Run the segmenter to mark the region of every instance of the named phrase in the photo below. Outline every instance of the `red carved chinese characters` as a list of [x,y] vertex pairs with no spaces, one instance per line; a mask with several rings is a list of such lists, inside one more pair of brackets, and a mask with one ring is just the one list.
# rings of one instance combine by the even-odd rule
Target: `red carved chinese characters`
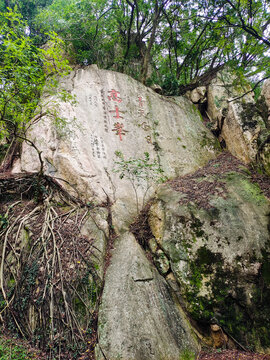
[[108,99],[110,100],[117,101],[118,103],[122,102],[122,99],[119,97],[118,96],[119,92],[113,89],[109,92],[109,94]]
[[139,96],[138,98],[139,102],[139,107],[143,107],[143,102],[145,102],[141,99],[143,98]]
[[[123,137],[126,133],[128,131],[124,129],[124,124],[118,121],[114,123],[114,128],[111,130],[114,131],[117,136],[119,136],[120,141],[124,140],[123,139]],[[122,100],[119,96],[120,92],[115,90],[116,89],[112,89],[109,93],[108,99],[115,102],[120,103],[122,102]],[[116,114],[112,117],[118,120],[123,118],[124,117],[119,114],[124,112],[122,111],[121,111],[117,104],[115,104],[115,108],[116,109],[108,111],[111,113],[115,113]]]
[[114,131],[117,133],[115,134],[119,136],[120,141],[122,141],[122,136],[125,135],[127,131],[122,128],[124,127],[123,123],[120,123],[118,122],[114,124],[114,127],[112,131]]
[[119,119],[124,117],[120,116],[120,112],[122,112],[124,111],[120,111],[117,105],[115,105],[115,110],[110,110],[110,112],[115,112],[116,114],[117,115],[113,116],[114,118]]

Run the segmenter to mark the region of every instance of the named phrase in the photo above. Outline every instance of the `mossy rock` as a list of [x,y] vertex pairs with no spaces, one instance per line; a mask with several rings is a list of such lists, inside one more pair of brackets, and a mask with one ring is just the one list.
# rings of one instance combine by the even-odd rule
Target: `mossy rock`
[[[215,171],[212,166],[204,175],[204,182],[214,183],[216,187],[210,186],[209,192],[204,194],[200,193],[198,175],[203,175],[194,173],[191,194],[187,188],[188,182],[182,183],[177,187],[174,182],[174,191],[169,184],[161,187],[149,213],[149,227],[163,229],[159,234],[159,242],[170,263],[170,267],[179,285],[179,291],[185,300],[187,309],[192,317],[203,327],[210,324],[211,317],[216,317],[223,328],[239,342],[252,349],[262,351],[270,347],[270,305],[269,301],[270,293],[270,225],[270,202],[263,194],[258,185],[251,182],[249,172],[243,171],[241,167],[224,171],[222,161],[221,167]],[[153,210],[162,209],[163,213],[155,217]],[[201,196],[207,196],[207,201],[200,201]],[[196,198],[196,190],[200,196]]]

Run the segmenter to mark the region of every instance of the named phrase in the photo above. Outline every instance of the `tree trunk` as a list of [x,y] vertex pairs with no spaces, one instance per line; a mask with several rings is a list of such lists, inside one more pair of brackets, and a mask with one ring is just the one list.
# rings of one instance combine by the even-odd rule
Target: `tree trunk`
[[153,46],[155,39],[156,31],[160,16],[161,9],[158,8],[157,2],[156,1],[155,12],[153,21],[153,25],[150,38],[148,44],[147,48],[142,60],[141,77],[141,81],[144,85],[146,83],[148,72],[148,66],[149,66],[151,50]]

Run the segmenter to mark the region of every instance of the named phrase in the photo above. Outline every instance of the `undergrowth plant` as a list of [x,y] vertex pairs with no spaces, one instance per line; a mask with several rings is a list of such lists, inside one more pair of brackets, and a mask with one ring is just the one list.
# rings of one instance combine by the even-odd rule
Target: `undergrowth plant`
[[30,359],[29,355],[27,354],[23,348],[15,347],[16,348],[11,348],[5,347],[2,345],[0,345],[0,359],[3,360],[26,360]]
[[155,184],[164,182],[166,179],[164,172],[160,165],[156,159],[151,160],[148,152],[144,152],[144,158],[133,158],[126,159],[121,151],[116,151],[115,154],[117,158],[114,162],[115,167],[113,168],[113,172],[118,173],[120,178],[129,180],[134,191],[137,210],[138,214],[140,209],[140,204],[138,191],[141,188],[143,192],[142,207],[145,205],[146,196],[151,188]]
[[0,359],[3,360],[27,360],[34,359],[34,358],[30,352],[23,346],[9,339],[0,339]]
[[188,349],[186,349],[181,353],[180,358],[179,360],[196,360],[196,356],[195,356],[194,352]]

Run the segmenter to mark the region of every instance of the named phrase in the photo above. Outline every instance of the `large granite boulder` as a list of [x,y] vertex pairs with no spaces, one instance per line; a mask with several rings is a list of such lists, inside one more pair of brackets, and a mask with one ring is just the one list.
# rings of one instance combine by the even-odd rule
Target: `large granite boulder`
[[[183,298],[187,310],[198,323],[208,325],[211,317],[219,317],[220,325],[240,341],[252,343],[257,349],[267,349],[269,345],[269,265],[269,203],[255,184],[251,183],[246,169],[234,159],[224,156],[215,160],[220,152],[217,140],[203,124],[200,113],[190,101],[182,97],[169,98],[160,95],[124,74],[99,69],[95,65],[76,69],[59,84],[59,93],[64,90],[77,99],[75,104],[68,95],[65,101],[50,95],[43,97],[41,118],[33,123],[27,135],[35,145],[23,144],[21,159],[14,165],[13,172],[39,172],[40,164],[37,148],[42,159],[47,180],[61,184],[61,188],[81,199],[87,209],[85,213],[73,214],[75,223],[82,225],[79,232],[76,226],[68,232],[77,231],[82,241],[90,241],[92,246],[83,261],[75,259],[68,269],[81,269],[85,272],[90,263],[93,275],[83,278],[87,284],[83,291],[84,298],[75,297],[73,304],[78,310],[79,324],[91,326],[86,312],[80,312],[81,303],[86,301],[89,282],[96,288],[91,310],[95,313],[103,289],[98,316],[96,356],[98,360],[164,359],[177,360],[189,353],[197,354],[199,349],[198,340],[183,310]],[[259,153],[264,154],[267,161],[265,134],[261,120],[256,117],[243,118],[244,105],[233,102],[216,118],[222,122],[222,136],[231,152],[247,163],[258,155],[259,138],[263,146]],[[147,246],[152,255],[153,265],[143,248],[129,231],[129,226],[139,211],[157,188],[157,181],[160,174],[171,181],[160,187],[147,215],[152,234]],[[191,95],[194,101],[205,102],[205,89]],[[203,168],[211,158],[211,163]],[[246,340],[243,334],[248,332]],[[51,201],[58,203],[57,198]]]
[[[196,108],[189,100],[179,97],[175,99],[164,97],[124,74],[98,69],[95,65],[84,68],[76,69],[59,84],[59,92],[64,90],[77,99],[75,103],[62,101],[52,96],[44,97],[42,105],[46,115],[33,124],[27,136],[34,142],[42,157],[45,174],[59,183],[70,193],[83,200],[90,209],[94,209],[92,217],[86,221],[81,230],[81,235],[95,240],[91,255],[95,260],[95,267],[98,278],[102,280],[106,271],[104,290],[98,317],[98,343],[96,353],[98,359],[173,359],[178,360],[181,354],[190,351],[197,355],[199,348],[198,342],[176,296],[165,280],[149,262],[142,249],[128,229],[138,211],[154,190],[156,183],[152,181],[155,174],[146,174],[139,171],[149,169],[148,165],[155,164],[155,171],[161,173],[163,177],[171,178],[195,171],[217,155],[220,150],[216,140],[209,130],[204,127],[200,114]],[[39,172],[40,166],[37,150],[25,143],[22,149],[21,160],[13,167],[13,172]],[[124,167],[124,178],[117,172],[117,161],[123,165],[126,160],[139,168],[131,177]],[[111,244],[116,235],[120,236],[115,245]],[[104,209],[105,205],[108,209],[108,215]]]
[[[161,96],[145,86],[126,75],[111,71],[99,70],[97,66],[93,65],[88,67],[75,70],[59,84],[59,90],[64,89],[76,98],[76,104],[62,101],[53,97],[44,98],[45,108],[50,113],[33,125],[28,137],[32,139],[42,154],[46,174],[56,178],[73,193],[88,201],[94,199],[99,203],[105,201],[107,195],[112,199],[124,199],[130,202],[130,207],[134,206],[135,198],[133,184],[126,178],[120,179],[118,174],[113,172],[116,151],[121,152],[125,159],[143,159],[145,151],[150,155],[150,162],[156,161],[164,172],[164,176],[171,178],[194,171],[207,162],[211,158],[216,156],[215,139],[202,123],[199,112],[188,100],[181,98],[176,102],[172,99]],[[40,166],[36,150],[24,143],[20,164],[13,171],[37,171]],[[148,185],[143,178],[136,190],[140,207]],[[64,124],[59,119],[64,119]]]
[[[225,153],[216,160],[211,162],[204,168],[192,174],[172,181],[160,187],[149,212],[149,224],[154,238],[150,241],[149,246],[154,258],[158,258],[158,250],[162,250],[171,267],[167,272],[167,279],[175,279],[179,287],[179,292],[185,298],[188,311],[202,325],[210,324],[211,318],[216,317],[227,333],[239,342],[266,351],[270,349],[269,316],[269,307],[270,285],[269,279],[270,249],[270,220],[269,216],[270,202],[262,193],[258,185],[252,183],[246,168],[234,158]],[[153,248],[153,241],[158,245]]]
[[255,103],[243,104],[239,101],[228,104],[227,114],[224,119],[221,133],[222,140],[224,140],[226,144],[226,148],[235,156],[246,163],[255,162],[259,149],[259,142],[260,134],[265,127],[265,125],[261,117],[257,114],[251,111],[252,107],[255,107]]
[[[266,172],[270,174],[270,150],[269,145],[270,131],[267,122],[267,116],[265,116],[260,102],[255,103],[254,94],[248,84],[243,84],[243,80],[240,81],[236,76],[225,70],[221,71],[223,72],[218,73],[216,78],[212,80],[208,88],[207,97],[207,114],[210,119],[210,128],[219,135],[219,139],[233,155],[245,163],[256,162],[260,163]],[[268,100],[268,88],[266,82],[263,93]]]
[[164,279],[147,259],[143,250],[131,233],[125,233],[116,242],[111,264],[106,273],[105,286],[99,311],[99,342],[96,353],[98,360],[104,359],[155,360],[167,359],[174,360],[179,360],[180,356],[188,350],[195,355],[199,349],[198,341],[184,313],[176,300],[172,290]]
[[254,101],[254,96],[253,92],[249,92],[251,89],[248,84],[243,85],[243,81],[239,81],[239,79],[229,71],[226,69],[221,70],[223,71],[218,72],[216,76],[210,83],[207,88],[207,115],[209,116],[212,126],[212,128],[217,129],[222,127],[222,121],[226,115],[228,111],[228,102],[235,98],[242,96],[243,94],[247,92],[247,95],[240,100],[245,103],[249,103]]

